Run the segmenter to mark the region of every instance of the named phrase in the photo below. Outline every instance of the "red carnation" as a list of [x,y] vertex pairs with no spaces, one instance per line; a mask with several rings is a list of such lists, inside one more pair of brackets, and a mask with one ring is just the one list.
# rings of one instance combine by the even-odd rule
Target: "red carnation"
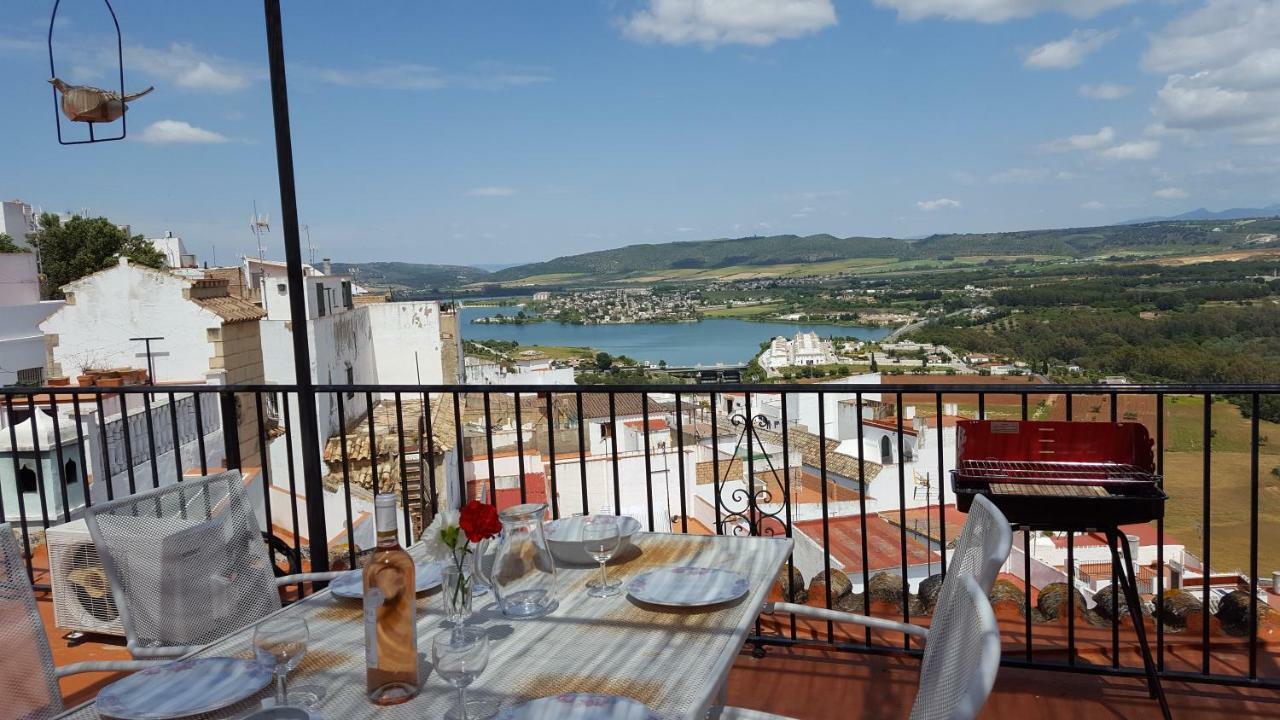
[[484,539],[496,536],[503,529],[495,506],[472,500],[465,505],[460,511],[459,526],[465,533],[469,542],[476,543]]

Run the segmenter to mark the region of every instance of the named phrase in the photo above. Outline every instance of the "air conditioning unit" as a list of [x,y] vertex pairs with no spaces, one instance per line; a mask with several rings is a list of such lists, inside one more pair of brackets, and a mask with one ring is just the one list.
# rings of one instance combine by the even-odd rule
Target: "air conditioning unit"
[[124,637],[125,633],[108,581],[85,521],[81,519],[50,528],[46,531],[55,625],[61,629]]

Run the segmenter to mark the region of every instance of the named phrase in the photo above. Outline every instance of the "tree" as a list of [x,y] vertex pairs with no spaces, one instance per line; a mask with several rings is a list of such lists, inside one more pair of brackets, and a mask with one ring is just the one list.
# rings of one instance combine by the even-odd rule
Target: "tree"
[[873,374],[879,370],[874,351],[873,353],[872,351],[870,359],[870,365],[869,369]]
[[18,245],[11,236],[5,233],[0,233],[0,254],[5,254],[31,252],[24,246]]
[[602,371],[607,371],[613,366],[613,358],[608,352],[601,351],[596,354],[595,359],[596,367]]
[[32,237],[39,251],[42,270],[46,278],[46,285],[55,295],[60,296],[62,286],[97,271],[111,267],[116,261],[117,256],[122,255],[137,263],[158,269],[163,266],[164,256],[140,235],[131,236],[104,217],[94,218],[73,217],[64,225],[56,215],[44,214],[40,220],[40,230]]

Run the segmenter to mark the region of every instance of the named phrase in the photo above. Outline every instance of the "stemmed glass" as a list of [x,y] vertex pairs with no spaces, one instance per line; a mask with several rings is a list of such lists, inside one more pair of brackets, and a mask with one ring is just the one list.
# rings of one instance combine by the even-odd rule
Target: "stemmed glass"
[[620,545],[620,524],[614,516],[587,518],[582,527],[582,539],[585,549],[600,566],[599,578],[587,583],[588,596],[602,598],[617,595],[621,590],[621,581],[610,581],[607,570],[607,563],[614,555]]
[[437,634],[432,641],[432,657],[435,670],[447,682],[458,690],[458,704],[444,716],[452,720],[474,720],[491,715],[494,708],[479,702],[468,703],[465,690],[486,668],[489,656],[488,636],[485,628],[460,626]]
[[280,706],[288,705],[287,674],[298,665],[306,654],[309,637],[309,628],[304,618],[291,615],[282,615],[262,621],[254,630],[253,642],[258,662],[273,671],[276,681],[275,705]]

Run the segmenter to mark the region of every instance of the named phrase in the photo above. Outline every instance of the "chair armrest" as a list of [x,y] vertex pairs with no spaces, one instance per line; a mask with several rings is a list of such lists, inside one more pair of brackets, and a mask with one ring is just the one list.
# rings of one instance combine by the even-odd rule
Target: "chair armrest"
[[318,582],[334,580],[347,571],[333,571],[329,572],[307,573],[300,573],[281,577],[275,579],[276,587],[283,587],[289,585],[305,582]]
[[93,672],[123,672],[141,670],[150,667],[168,664],[171,660],[114,660],[112,661],[87,661],[60,666],[55,668],[55,676],[59,678],[80,673]]
[[788,613],[806,617],[837,622],[857,624],[881,630],[900,632],[927,639],[928,629],[922,626],[863,615],[791,603],[765,603],[764,612],[768,614],[781,613]]
[[130,653],[135,658],[141,660],[160,660],[167,661],[180,658],[202,649],[205,646],[142,646],[131,641],[126,644]]

